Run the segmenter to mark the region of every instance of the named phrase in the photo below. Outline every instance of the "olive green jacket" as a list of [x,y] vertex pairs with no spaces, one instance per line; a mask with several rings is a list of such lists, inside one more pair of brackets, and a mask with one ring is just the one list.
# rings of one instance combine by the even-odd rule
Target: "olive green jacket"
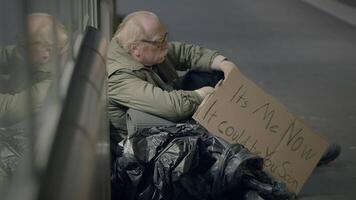
[[170,47],[166,58],[164,62],[156,66],[148,67],[140,63],[133,58],[113,39],[109,46],[107,62],[108,80],[108,112],[111,125],[112,139],[121,140],[126,134],[126,121],[125,116],[127,108],[132,108],[164,118],[173,121],[179,121],[190,117],[195,111],[203,99],[194,91],[172,90],[168,84],[178,78],[177,70],[182,71],[192,69],[210,71],[213,59],[218,55],[218,52],[193,45],[175,42],[170,43]]
[[[50,87],[51,83],[51,78],[50,65],[31,67],[35,70],[31,74],[32,79],[30,85],[32,87],[28,87],[27,74],[28,70],[25,70],[24,67],[29,67],[24,61],[24,60],[16,51],[15,46],[7,46],[0,49],[0,127],[7,126],[17,122],[25,118],[29,111],[28,107],[30,102],[32,102],[31,109],[35,109],[39,107],[45,98]],[[28,101],[30,97],[31,101]]]

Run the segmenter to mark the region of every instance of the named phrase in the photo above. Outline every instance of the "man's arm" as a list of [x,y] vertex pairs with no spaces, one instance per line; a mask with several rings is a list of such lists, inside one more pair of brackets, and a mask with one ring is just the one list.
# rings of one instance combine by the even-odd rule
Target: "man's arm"
[[15,52],[15,46],[13,45],[9,45],[11,46],[0,47],[0,74],[7,74],[9,71],[8,67],[9,67],[8,63],[10,59],[10,58]]
[[179,70],[183,71],[189,69],[194,69],[204,71],[209,71],[211,70],[211,66],[215,57],[216,57],[220,54],[216,51],[212,50],[195,45],[177,42],[173,42],[171,43],[170,44],[170,48],[167,56],[168,56],[169,61],[170,60],[177,70]]
[[39,107],[44,100],[47,95],[50,86],[51,80],[44,80],[33,85],[29,91],[22,91],[18,93],[12,94],[6,94],[0,93],[0,126],[7,126],[17,122],[25,118],[28,114],[28,92],[30,93],[32,100],[32,107],[29,109],[33,109]]
[[143,80],[130,73],[117,71],[116,73],[109,78],[109,89],[108,93],[111,102],[115,103],[151,114],[164,118],[171,121],[178,121],[191,116],[195,111],[204,98],[196,91],[192,91],[174,90],[169,92],[155,86],[150,83]]
[[226,78],[230,71],[234,68],[238,69],[236,65],[232,62],[227,60],[227,58],[221,55],[216,51],[201,47],[197,45],[188,44],[176,42],[172,42],[170,45],[170,49],[168,54],[168,58],[173,64],[177,70],[181,70],[194,69],[204,71],[216,70],[223,71]]

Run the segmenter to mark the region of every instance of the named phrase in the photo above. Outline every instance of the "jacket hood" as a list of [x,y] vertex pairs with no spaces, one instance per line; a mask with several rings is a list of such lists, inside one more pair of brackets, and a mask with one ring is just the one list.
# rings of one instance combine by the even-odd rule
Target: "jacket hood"
[[119,69],[123,69],[138,70],[145,67],[144,66],[144,65],[134,59],[119,45],[115,39],[112,39],[109,45],[109,47],[107,59],[107,68],[108,74],[109,76]]

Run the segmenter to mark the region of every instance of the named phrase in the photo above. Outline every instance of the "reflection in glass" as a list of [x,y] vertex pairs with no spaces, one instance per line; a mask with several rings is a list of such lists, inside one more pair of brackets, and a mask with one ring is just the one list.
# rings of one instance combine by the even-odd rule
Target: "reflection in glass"
[[62,59],[60,57],[65,55],[68,48],[68,36],[64,27],[59,21],[49,14],[43,13],[34,13],[27,16],[24,32],[17,34],[17,43],[0,47],[0,190],[6,183],[16,170],[20,159],[23,156],[28,145],[28,123],[25,122],[32,114],[37,112],[46,98],[52,83],[53,77],[57,61]]

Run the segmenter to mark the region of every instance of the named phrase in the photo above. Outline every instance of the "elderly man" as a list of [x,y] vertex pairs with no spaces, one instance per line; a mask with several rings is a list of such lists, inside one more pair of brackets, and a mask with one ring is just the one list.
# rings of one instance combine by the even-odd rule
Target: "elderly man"
[[[233,68],[237,68],[235,64],[229,61],[217,52],[194,45],[176,42],[169,43],[167,39],[168,33],[155,14],[147,11],[138,11],[127,16],[119,26],[109,46],[108,63],[109,88],[108,92],[109,98],[109,104],[108,108],[111,130],[111,139],[114,145],[126,137],[127,132],[125,115],[128,108],[133,108],[140,111],[155,115],[174,122],[189,118],[195,111],[204,98],[213,91],[213,87],[218,81],[207,81],[207,86],[197,88],[187,87],[194,90],[180,90],[182,85],[179,80],[176,70],[185,70],[189,69],[212,72],[214,70],[222,71],[225,78]],[[340,145],[332,144],[319,162],[319,165],[327,164],[337,158],[341,151]],[[188,81],[194,81],[198,77],[195,73]]]
[[178,121],[189,118],[195,111],[204,98],[206,96],[213,91],[214,82],[205,87],[196,88],[192,91],[184,90],[179,90],[179,79],[176,70],[185,70],[190,69],[203,71],[222,70],[226,76],[232,68],[236,67],[233,63],[228,61],[217,52],[194,45],[176,42],[169,43],[167,39],[168,33],[155,14],[144,11],[138,11],[127,16],[119,26],[109,46],[108,63],[109,87],[109,109],[108,109],[111,126],[111,139],[116,143],[126,137],[126,126],[125,113],[128,108],[133,108],[172,121]]
[[[38,107],[45,97],[50,85],[51,73],[54,69],[52,60],[55,51],[62,55],[65,52],[68,41],[68,37],[63,25],[56,20],[53,16],[45,13],[35,13],[27,16],[26,27],[26,34],[20,35],[16,45],[12,45],[0,48],[0,73],[1,77],[0,82],[0,125],[5,126],[10,125],[22,119],[26,113],[27,89],[30,89],[29,94],[31,94],[33,106]],[[26,79],[29,71],[31,80]],[[53,49],[55,45],[58,46],[58,50]],[[28,87],[29,81],[31,87]],[[55,35],[57,39],[54,39]],[[25,36],[27,36],[27,41]]]

